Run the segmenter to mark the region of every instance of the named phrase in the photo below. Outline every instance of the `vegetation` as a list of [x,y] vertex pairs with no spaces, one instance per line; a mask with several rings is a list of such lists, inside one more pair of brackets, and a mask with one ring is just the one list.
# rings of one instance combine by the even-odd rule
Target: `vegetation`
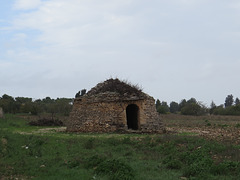
[[62,98],[52,99],[49,97],[42,99],[33,100],[32,98],[22,97],[18,97],[14,98],[8,95],[4,94],[0,99],[0,107],[2,107],[4,112],[7,113],[14,113],[12,114],[19,113],[29,113],[34,115],[38,115],[41,113],[49,113],[53,116],[58,113],[59,114],[66,116],[68,116],[71,110],[72,106],[72,101],[74,101],[70,98]]
[[34,126],[63,126],[63,122],[59,120],[55,119],[50,119],[42,118],[44,119],[40,119],[36,121],[32,120],[34,121],[29,122],[29,125]]
[[[224,141],[208,140],[192,134],[193,133],[180,133],[160,135],[116,134],[75,134],[63,132],[58,132],[56,128],[51,131],[44,132],[37,127],[33,127],[28,125],[29,120],[20,118],[18,116],[6,114],[4,119],[0,119],[0,179],[93,179],[108,179],[112,180],[125,179],[134,179],[138,180],[153,179],[231,179],[240,179],[240,168],[239,145],[229,144]],[[206,125],[208,123],[213,123],[213,121],[206,122],[206,119],[192,121],[197,123],[201,122]],[[181,120],[177,121],[166,121],[180,124]],[[175,124],[166,124],[171,128]],[[229,123],[227,121],[221,123]]]
[[137,84],[135,85],[127,81],[123,81],[118,79],[119,78],[113,79],[112,78],[100,83],[94,88],[89,91],[88,90],[88,94],[93,95],[100,94],[98,93],[111,92],[116,92],[121,95],[123,96],[130,95],[142,96],[143,94],[141,87],[140,88]]
[[[57,114],[61,115],[68,116],[72,108],[73,98],[62,98],[52,99],[49,97],[42,99],[33,100],[32,98],[24,97],[17,97],[15,98],[6,94],[4,94],[0,99],[0,105],[5,113],[29,113],[34,115],[38,115],[46,113],[50,113],[53,118]],[[234,99],[233,95],[228,95],[225,100],[225,103],[218,106],[213,102],[211,103],[209,108],[205,106],[202,102],[198,101],[194,98],[190,98],[189,100],[184,99],[178,103],[174,101],[170,102],[170,105],[165,101],[156,100],[156,107],[157,111],[161,114],[167,114],[171,113],[176,114],[189,115],[200,116],[209,114],[212,115],[233,115],[240,116],[240,102],[239,98]],[[133,94],[138,95],[142,93],[142,90],[137,85],[133,85],[130,83],[116,79],[110,79],[104,83],[108,84],[102,87],[100,82],[98,90],[94,89],[88,92],[89,93],[95,94],[107,91],[111,91],[112,92],[116,91],[123,95],[125,91],[130,93],[128,94]],[[75,94],[75,98],[81,97],[86,94],[88,90],[83,89]]]
[[76,93],[75,98],[81,97],[82,96],[86,94],[87,90],[86,89],[82,89],[82,90]]
[[184,115],[191,115],[198,116],[210,114],[217,115],[235,115],[239,116],[240,114],[240,102],[239,98],[236,98],[234,102],[234,100],[233,95],[228,95],[225,100],[224,106],[223,104],[218,106],[213,102],[211,103],[210,108],[207,108],[203,103],[198,101],[194,98],[190,98],[189,100],[184,99],[179,103],[172,101],[169,107],[167,103],[167,102],[162,101],[162,102],[158,99],[157,98],[156,105],[157,110],[160,114],[177,113]]

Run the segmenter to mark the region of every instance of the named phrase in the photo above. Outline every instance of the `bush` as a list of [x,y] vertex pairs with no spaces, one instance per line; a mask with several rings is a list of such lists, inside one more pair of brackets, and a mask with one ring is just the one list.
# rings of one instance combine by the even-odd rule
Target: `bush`
[[135,175],[134,176],[134,171],[129,165],[122,161],[117,159],[106,159],[106,158],[96,155],[89,158],[85,159],[85,168],[92,169],[94,169],[94,172],[98,175],[104,176],[108,176],[110,180],[130,180],[134,179]]
[[130,180],[134,179],[134,172],[132,168],[127,164],[121,161],[116,159],[114,159],[110,160],[104,161],[99,164],[95,170],[97,174],[101,175],[105,175],[109,176],[111,180]]
[[233,105],[235,106],[230,106],[225,108],[222,106],[218,106],[218,107],[214,109],[213,114],[218,115],[236,115],[236,116],[240,115],[240,105]]
[[196,116],[203,115],[206,113],[206,109],[203,107],[201,107],[201,105],[193,103],[189,104],[188,104],[184,106],[181,110],[181,113],[184,115],[192,115]]
[[211,168],[211,173],[215,175],[219,175],[234,174],[234,172],[239,172],[240,164],[239,162],[226,161],[222,161],[224,162],[218,164],[214,164]]
[[34,126],[63,126],[63,122],[59,120],[57,120],[42,118],[44,119],[40,119],[37,121],[33,121],[29,122],[29,125]]

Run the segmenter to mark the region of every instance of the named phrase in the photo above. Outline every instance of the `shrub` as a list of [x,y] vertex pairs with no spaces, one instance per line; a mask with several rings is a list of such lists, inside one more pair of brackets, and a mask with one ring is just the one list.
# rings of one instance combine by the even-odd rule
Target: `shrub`
[[122,161],[117,159],[107,159],[103,157],[96,155],[93,156],[85,159],[85,168],[89,168],[93,169],[96,174],[99,175],[104,176],[108,176],[110,180],[130,180],[134,179],[135,175],[134,174],[134,170],[129,165]]
[[222,161],[224,162],[217,164],[213,164],[213,166],[211,168],[211,173],[215,175],[220,175],[233,174],[235,172],[239,172],[240,164],[239,162],[226,161]]
[[180,160],[175,158],[171,155],[167,156],[163,161],[163,165],[164,163],[168,169],[181,169],[182,165],[181,161]]
[[234,126],[237,128],[240,128],[240,123],[238,123]]
[[181,110],[181,114],[186,115],[192,115],[197,116],[206,114],[206,109],[203,105],[195,103],[190,103],[192,104],[188,104],[184,106]]
[[182,154],[182,161],[187,165],[184,169],[184,176],[188,177],[193,176],[195,176],[205,172],[208,172],[213,163],[213,161],[207,150],[204,148],[199,148],[192,150],[192,152],[186,152]]
[[50,119],[42,118],[44,119],[40,119],[37,121],[33,121],[29,122],[29,125],[34,126],[63,126],[63,122],[59,120]]
[[113,160],[109,160],[101,162],[97,167],[95,171],[96,171],[97,174],[101,175],[105,175],[109,176],[111,180],[130,180],[134,179],[134,172],[132,168],[127,164],[122,161],[115,159],[111,159]]

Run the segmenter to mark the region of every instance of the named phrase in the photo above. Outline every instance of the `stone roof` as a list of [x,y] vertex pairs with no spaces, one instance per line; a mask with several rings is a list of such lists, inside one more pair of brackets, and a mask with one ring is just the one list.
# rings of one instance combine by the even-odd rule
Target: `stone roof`
[[116,78],[117,79],[109,79],[103,82],[98,84],[87,93],[86,96],[98,96],[102,94],[111,94],[120,97],[124,99],[128,98],[132,99],[132,97],[136,97],[133,99],[144,99],[147,95],[141,91],[143,90],[136,85],[133,85],[127,82],[122,81]]

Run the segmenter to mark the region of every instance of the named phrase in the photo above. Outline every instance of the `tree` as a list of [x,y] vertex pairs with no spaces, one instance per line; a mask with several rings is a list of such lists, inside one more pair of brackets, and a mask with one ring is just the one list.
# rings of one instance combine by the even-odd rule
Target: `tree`
[[184,115],[192,115],[196,116],[201,114],[199,113],[201,109],[201,106],[197,104],[193,103],[189,104],[188,104],[181,109],[181,113]]
[[42,102],[45,103],[53,103],[54,101],[54,99],[49,98],[51,97],[47,97],[44,99],[42,99]]
[[212,114],[213,114],[215,109],[217,108],[216,104],[212,101],[210,105],[210,108],[209,113]]
[[14,98],[13,97],[6,94],[4,94],[1,99],[5,100],[14,101]]
[[70,114],[72,107],[72,103],[73,99],[69,98],[58,98],[55,102],[56,105],[55,106],[56,110],[57,108],[56,112],[65,116],[68,116]]
[[181,110],[187,103],[186,99],[184,99],[179,103],[179,107],[178,111],[182,111]]
[[28,102],[32,102],[32,98],[21,97],[17,97],[15,98],[16,102],[17,102],[21,104],[28,103]]
[[197,100],[194,98],[190,98],[187,102],[187,104],[197,104]]
[[240,102],[239,98],[236,98],[235,103],[235,105],[239,105],[240,103]]
[[161,104],[160,100],[158,100],[156,101],[156,105],[157,111],[161,114],[167,114],[169,111],[169,106],[166,104],[168,103],[163,101]]
[[233,100],[233,95],[231,94],[232,95],[228,95],[225,100],[225,105],[224,103],[225,107],[229,107],[233,105],[234,99]]
[[2,107],[4,112],[7,113],[16,113],[18,109],[18,106],[14,98],[6,94],[5,93],[2,97],[1,99],[0,97],[0,107]]
[[159,109],[157,108],[161,106],[161,103],[159,99],[157,99],[156,104],[156,109]]
[[184,106],[181,109],[181,113],[184,115],[193,115],[197,116],[199,115],[203,115],[207,113],[207,108],[200,102],[196,102],[198,101],[194,98],[193,98],[189,99],[189,100],[185,102],[183,101],[181,102],[184,102]]
[[172,113],[176,113],[177,112],[179,108],[179,104],[176,102],[172,101],[170,104],[170,112]]
[[216,115],[225,115],[225,112],[224,105],[222,104],[218,106],[213,110],[213,114]]
[[32,108],[33,110],[32,106],[33,106],[32,98],[20,97],[16,97],[15,99],[17,106],[18,112],[21,113],[27,113],[31,112],[32,114]]

